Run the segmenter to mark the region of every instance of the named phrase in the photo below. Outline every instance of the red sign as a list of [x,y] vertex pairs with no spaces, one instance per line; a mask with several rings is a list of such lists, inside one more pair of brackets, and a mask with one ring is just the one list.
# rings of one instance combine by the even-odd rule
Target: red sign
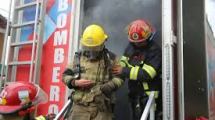
[[[38,114],[46,115],[48,113],[58,113],[63,106],[65,101],[66,86],[62,83],[62,74],[68,62],[69,38],[71,26],[71,14],[72,0],[48,0],[47,5],[45,19],[44,38],[43,43],[41,63],[41,67],[40,80],[39,82],[41,87],[48,95],[48,103],[38,106]],[[29,66],[23,66],[17,68],[17,72],[16,79],[18,81],[28,81],[30,72],[29,74],[30,69]],[[31,46],[29,46],[20,48],[18,57],[19,61],[26,61],[31,59]],[[33,29],[29,27],[26,29],[22,29],[21,40],[26,41],[31,40],[33,34]],[[24,13],[24,18],[27,20],[32,20],[33,13],[36,10],[25,10]],[[25,0],[25,2],[29,2],[29,0]]]
[[[48,94],[49,102],[44,105],[40,106],[38,109],[38,114],[54,113],[58,113],[64,104],[65,100],[66,87],[62,82],[62,74],[68,62],[69,38],[70,31],[71,13],[71,7],[72,3],[71,0],[49,0],[48,3],[47,13],[46,18],[46,29],[45,29],[47,41],[44,42],[43,48],[42,57],[41,76],[40,85]],[[52,22],[52,24],[49,23]]]

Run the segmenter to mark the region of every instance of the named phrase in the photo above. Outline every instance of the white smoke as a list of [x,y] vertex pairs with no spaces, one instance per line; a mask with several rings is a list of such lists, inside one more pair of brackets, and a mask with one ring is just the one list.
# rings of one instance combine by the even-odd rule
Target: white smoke
[[[161,26],[161,0],[85,0],[84,7],[83,29],[84,28],[90,24],[95,23],[103,26],[108,34],[110,39],[107,43],[108,46],[111,46],[112,51],[113,51],[119,54],[122,53],[123,50],[127,43],[127,35],[125,31],[126,26],[132,21],[136,19],[143,18],[144,18],[151,22],[158,32],[158,36],[160,36]],[[112,42],[116,44],[112,44],[109,42]]]

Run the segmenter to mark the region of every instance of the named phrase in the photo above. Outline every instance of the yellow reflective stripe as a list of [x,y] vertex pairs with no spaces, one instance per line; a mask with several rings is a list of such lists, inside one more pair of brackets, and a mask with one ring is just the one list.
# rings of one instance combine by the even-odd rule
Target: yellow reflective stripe
[[37,120],[46,120],[45,117],[41,115],[41,116],[34,118]]
[[122,56],[120,60],[120,65],[123,67],[125,67],[127,64],[129,68],[130,66],[130,68],[135,66],[132,66],[132,65],[128,63],[129,58],[125,56]]
[[[158,98],[159,92],[158,91],[154,91],[155,93],[155,98]],[[145,93],[149,96],[152,91],[146,91]]]
[[137,78],[139,70],[139,66],[135,66],[134,68],[133,66],[130,72],[130,80],[137,80]]
[[143,68],[148,74],[149,74],[151,78],[154,78],[156,75],[156,71],[152,66],[145,64],[144,63]]
[[120,65],[123,67],[126,67],[126,63],[124,61],[120,61]]
[[147,82],[143,82],[144,91],[145,90],[149,90],[149,87]]

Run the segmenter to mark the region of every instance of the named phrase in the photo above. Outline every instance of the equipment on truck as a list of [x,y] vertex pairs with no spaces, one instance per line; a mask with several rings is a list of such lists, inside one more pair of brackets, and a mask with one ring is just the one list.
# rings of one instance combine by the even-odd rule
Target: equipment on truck
[[[40,70],[40,58],[41,58],[43,34],[44,33],[43,29],[44,25],[44,18],[45,14],[46,0],[35,0],[31,1],[15,0],[11,0],[11,6],[9,14],[6,32],[5,36],[3,53],[2,58],[2,65],[7,67],[2,67],[1,70],[1,76],[0,87],[3,87],[6,82],[13,82],[17,80],[17,75],[18,71],[17,68],[25,66],[28,66],[30,70],[29,71],[29,77],[27,80],[34,83],[38,82]],[[20,53],[23,49],[29,47],[30,47],[31,51],[31,55],[28,60],[20,60]],[[32,39],[28,40],[29,39],[24,39],[23,40],[22,35],[26,29],[32,29],[32,35],[33,33]],[[25,18],[27,11],[35,11],[35,14],[32,14],[33,19],[32,17],[30,20]],[[5,60],[6,56],[8,56],[8,61]],[[10,17],[13,12],[13,15],[11,20]],[[11,39],[9,41],[9,37],[10,35]],[[6,46],[8,45],[9,47]]]

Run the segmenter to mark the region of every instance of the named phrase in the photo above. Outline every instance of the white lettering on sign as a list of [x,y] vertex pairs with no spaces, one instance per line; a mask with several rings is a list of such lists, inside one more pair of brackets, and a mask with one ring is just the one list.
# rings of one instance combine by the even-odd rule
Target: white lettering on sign
[[68,9],[68,0],[59,0],[58,11],[59,12],[60,12],[64,11]]
[[53,69],[52,82],[56,83],[60,81],[59,79],[60,73],[60,67],[54,67]]
[[57,17],[57,26],[58,28],[62,28],[66,25],[67,21],[67,14],[66,13],[62,13],[58,15],[60,16]]
[[54,63],[56,64],[63,63],[64,59],[64,49],[62,48],[56,48],[54,52]]
[[51,114],[52,113],[57,114],[59,112],[59,108],[58,105],[54,104],[52,104],[49,106],[49,110],[48,113]]
[[61,45],[66,45],[67,41],[67,30],[63,30],[65,31],[56,31],[54,35],[54,46]]
[[60,90],[59,86],[53,86],[53,84],[50,88],[50,101],[54,101],[58,102],[60,99]]
[[68,30],[66,29],[67,21],[67,11],[69,6],[68,5],[68,0],[58,0],[58,11],[57,9],[58,14],[56,24],[56,30],[54,33],[53,48],[54,46],[54,53],[52,73],[52,78],[50,88],[50,92],[49,101],[51,102],[48,108],[48,113],[53,113],[57,114],[60,110],[60,101],[64,101],[64,98],[61,97],[60,93],[65,93],[60,91],[61,90],[60,85],[61,84],[60,82],[61,72],[60,74],[61,69],[65,69],[58,66],[65,62],[65,51],[66,47],[64,47],[68,45]]

